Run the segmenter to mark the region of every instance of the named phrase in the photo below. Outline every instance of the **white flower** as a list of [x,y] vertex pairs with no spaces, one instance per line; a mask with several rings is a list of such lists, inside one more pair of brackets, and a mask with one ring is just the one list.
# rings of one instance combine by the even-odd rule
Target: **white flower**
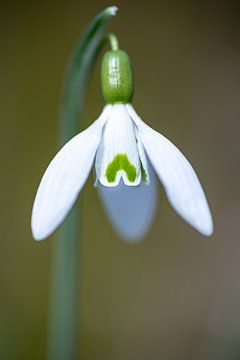
[[72,207],[78,195],[87,179],[95,159],[96,183],[100,189],[100,194],[114,226],[123,237],[133,240],[143,236],[147,229],[153,216],[156,200],[156,192],[152,169],[148,165],[147,155],[166,192],[167,197],[175,210],[190,224],[201,233],[209,236],[213,230],[212,219],[205,196],[199,181],[191,165],[177,148],[168,140],[145,124],[136,113],[131,103],[133,95],[133,79],[131,63],[127,53],[118,49],[117,39],[111,34],[112,50],[106,52],[102,60],[101,73],[102,92],[106,105],[98,119],[87,129],[76,136],[63,147],[48,166],[38,189],[32,212],[32,229],[34,238],[38,240],[44,239],[52,233],[64,219]]
[[196,174],[191,165],[176,147],[162,135],[145,124],[136,113],[130,102],[126,104],[109,104],[104,107],[103,111],[96,121],[84,131],[73,138],[62,148],[50,163],[40,183],[34,203],[32,215],[32,230],[35,240],[41,240],[50,235],[60,224],[71,209],[86,181],[95,161],[96,177],[96,183],[100,183],[105,187],[116,187],[121,180],[127,186],[143,186],[147,187],[151,180],[148,165],[148,158],[165,190],[168,200],[179,215],[203,235],[211,235],[213,231],[212,217],[202,188]]

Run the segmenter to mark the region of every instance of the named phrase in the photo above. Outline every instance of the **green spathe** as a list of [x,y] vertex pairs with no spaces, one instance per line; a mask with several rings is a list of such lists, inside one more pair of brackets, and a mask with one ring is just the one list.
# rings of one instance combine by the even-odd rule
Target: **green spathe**
[[122,170],[126,172],[127,177],[130,182],[134,182],[137,174],[135,166],[130,162],[126,154],[116,154],[113,160],[108,166],[105,174],[109,183],[113,183],[115,181],[118,171]]
[[103,96],[106,102],[111,104],[118,103],[127,103],[131,102],[133,94],[133,78],[131,65],[130,60],[128,55],[125,51],[119,50],[111,50],[106,52],[104,56],[102,61],[101,72],[102,90]]

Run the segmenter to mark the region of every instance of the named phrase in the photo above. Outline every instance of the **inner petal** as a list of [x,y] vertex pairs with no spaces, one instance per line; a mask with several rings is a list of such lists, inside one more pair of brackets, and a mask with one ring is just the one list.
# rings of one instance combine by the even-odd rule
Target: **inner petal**
[[111,115],[106,124],[103,131],[102,137],[96,157],[96,170],[97,178],[104,186],[117,186],[121,178],[122,178],[125,184],[131,186],[135,186],[139,184],[141,180],[141,164],[139,156],[134,124],[127,112],[124,104],[114,104]]

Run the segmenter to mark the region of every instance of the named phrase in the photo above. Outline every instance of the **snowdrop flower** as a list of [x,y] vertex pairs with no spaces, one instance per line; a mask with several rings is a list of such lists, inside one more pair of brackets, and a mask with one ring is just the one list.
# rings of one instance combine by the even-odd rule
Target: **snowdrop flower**
[[133,92],[133,83],[132,72],[129,57],[123,50],[112,50],[105,53],[102,64],[102,90],[106,104],[100,116],[88,128],[71,139],[57,154],[48,166],[39,186],[34,203],[32,215],[32,230],[34,238],[38,240],[46,238],[57,228],[67,215],[75,202],[89,175],[95,163],[96,181],[105,190],[119,186],[129,187],[129,193],[132,187],[148,188],[152,180],[151,169],[149,172],[149,163],[151,164],[164,188],[169,202],[180,216],[202,234],[207,236],[212,234],[213,230],[212,217],[204,193],[197,176],[191,165],[178,148],[162,135],[145,124],[136,112],[131,103]]

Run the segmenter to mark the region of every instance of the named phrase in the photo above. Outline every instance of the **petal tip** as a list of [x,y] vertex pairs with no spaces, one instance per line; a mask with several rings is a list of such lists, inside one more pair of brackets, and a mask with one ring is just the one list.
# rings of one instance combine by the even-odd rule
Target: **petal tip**
[[213,235],[214,229],[213,221],[212,216],[208,207],[208,211],[206,215],[205,213],[205,218],[202,218],[202,221],[198,221],[200,220],[199,218],[194,221],[189,221],[189,224],[193,226],[198,232],[204,236],[210,237],[209,236]]
[[44,227],[43,224],[43,223],[38,221],[38,219],[35,213],[33,211],[31,222],[31,229],[34,240],[39,241],[46,239],[52,232],[52,230],[48,225],[48,228],[46,228],[46,224]]
[[39,241],[43,240],[47,237],[45,233],[38,230],[33,227],[32,228],[32,235],[34,239],[34,240]]
[[214,232],[214,228],[212,220],[211,221],[208,225],[203,227],[200,229],[199,230],[201,234],[208,237],[212,236]]

